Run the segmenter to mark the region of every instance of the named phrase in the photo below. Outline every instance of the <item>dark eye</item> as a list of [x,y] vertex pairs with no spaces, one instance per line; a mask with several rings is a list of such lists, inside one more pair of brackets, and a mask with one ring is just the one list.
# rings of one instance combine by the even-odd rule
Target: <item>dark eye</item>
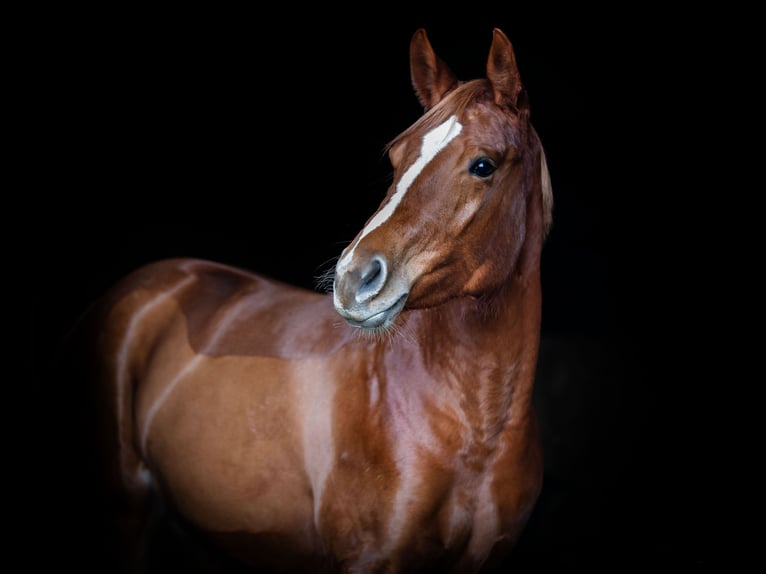
[[496,168],[493,162],[488,157],[482,157],[470,162],[469,171],[474,175],[481,178],[487,178],[493,174]]

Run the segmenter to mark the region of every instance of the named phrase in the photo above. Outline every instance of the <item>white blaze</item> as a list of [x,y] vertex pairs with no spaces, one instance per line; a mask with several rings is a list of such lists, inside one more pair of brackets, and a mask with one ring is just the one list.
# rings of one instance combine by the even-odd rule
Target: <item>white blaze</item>
[[462,126],[458,121],[457,116],[453,115],[443,123],[426,133],[423,137],[420,156],[416,160],[406,171],[396,185],[396,191],[385,206],[379,210],[363,230],[354,246],[338,264],[338,269],[346,266],[351,260],[356,246],[362,238],[386,221],[393,213],[408,189],[429,162],[451,141],[461,132]]

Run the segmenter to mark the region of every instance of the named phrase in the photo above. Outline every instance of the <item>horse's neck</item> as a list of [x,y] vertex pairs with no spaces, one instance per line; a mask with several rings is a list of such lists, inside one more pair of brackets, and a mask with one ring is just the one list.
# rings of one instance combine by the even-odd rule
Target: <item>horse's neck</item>
[[432,386],[414,391],[438,396],[448,392],[455,394],[471,419],[489,435],[496,434],[507,425],[525,424],[531,411],[532,390],[540,337],[540,291],[539,274],[528,278],[514,277],[489,301],[469,299],[455,300],[437,308],[411,312],[403,336],[415,337],[420,341],[421,359],[424,368],[434,376],[427,379]]

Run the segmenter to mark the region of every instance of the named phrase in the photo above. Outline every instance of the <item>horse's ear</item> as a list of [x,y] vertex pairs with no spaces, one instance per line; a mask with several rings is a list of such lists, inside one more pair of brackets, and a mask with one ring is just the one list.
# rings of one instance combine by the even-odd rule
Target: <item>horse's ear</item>
[[513,108],[518,110],[522,107],[524,102],[520,101],[520,95],[523,89],[512,46],[506,35],[496,27],[493,32],[493,39],[487,62],[487,76],[493,88],[495,102],[500,106]]
[[416,94],[425,111],[429,110],[441,100],[445,94],[459,83],[457,78],[448,66],[435,54],[429,41],[425,30],[421,28],[416,31],[410,43],[410,62],[411,80]]

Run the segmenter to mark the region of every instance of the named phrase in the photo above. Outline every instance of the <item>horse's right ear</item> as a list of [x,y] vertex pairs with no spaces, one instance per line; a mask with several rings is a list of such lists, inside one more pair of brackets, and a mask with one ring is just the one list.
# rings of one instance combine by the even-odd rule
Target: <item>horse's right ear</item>
[[425,29],[421,28],[416,31],[412,38],[410,45],[410,62],[411,80],[416,94],[425,111],[427,111],[439,102],[444,96],[448,92],[459,83],[457,78],[448,66],[435,54],[427,37]]

